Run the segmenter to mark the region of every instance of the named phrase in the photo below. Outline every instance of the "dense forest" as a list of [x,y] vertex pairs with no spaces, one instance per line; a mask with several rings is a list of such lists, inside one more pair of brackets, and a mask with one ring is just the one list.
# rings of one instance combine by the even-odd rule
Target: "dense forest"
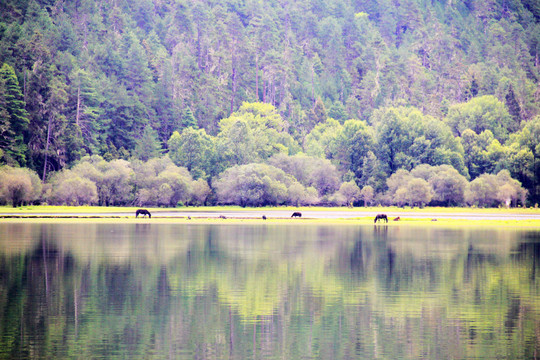
[[0,202],[17,204],[36,201],[71,204],[175,205],[219,203],[244,205],[314,204],[333,205],[353,204],[444,205],[534,205],[540,201],[540,87],[540,3],[535,0],[212,0],[71,0],[4,0],[0,5]]

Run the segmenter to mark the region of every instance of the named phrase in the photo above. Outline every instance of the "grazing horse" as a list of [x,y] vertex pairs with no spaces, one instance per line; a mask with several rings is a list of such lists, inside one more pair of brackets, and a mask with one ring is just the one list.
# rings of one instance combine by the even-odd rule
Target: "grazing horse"
[[296,217],[302,217],[302,214],[299,212],[294,212],[291,216],[291,218]]
[[380,220],[382,220],[386,221],[387,224],[388,222],[388,218],[386,214],[380,214],[376,215],[376,216],[374,220],[374,223],[376,223]]
[[220,214],[219,219],[226,219],[226,216],[222,215],[221,216]]
[[147,217],[145,216],[148,215],[150,219],[151,218],[151,214],[148,210],[144,209],[138,209],[135,214],[136,218],[140,215],[143,215],[143,217]]
[[265,220],[268,218],[264,215],[262,215],[262,219]]
[[400,221],[400,217],[399,216],[395,218],[394,217],[393,221]]

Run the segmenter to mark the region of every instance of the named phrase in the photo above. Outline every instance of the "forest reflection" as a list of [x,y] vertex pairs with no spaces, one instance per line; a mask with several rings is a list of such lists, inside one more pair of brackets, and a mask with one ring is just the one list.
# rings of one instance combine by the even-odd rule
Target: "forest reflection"
[[540,258],[540,232],[531,230],[468,228],[456,229],[388,226],[216,225],[141,224],[44,224],[0,223],[0,358],[138,358],[142,357],[219,359],[270,358],[456,358],[532,358],[538,352],[540,331],[540,290],[537,275]]

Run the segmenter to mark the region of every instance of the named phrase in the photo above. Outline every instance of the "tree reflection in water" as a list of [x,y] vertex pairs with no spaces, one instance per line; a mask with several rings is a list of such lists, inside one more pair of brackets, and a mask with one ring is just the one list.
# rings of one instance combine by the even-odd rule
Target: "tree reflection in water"
[[378,358],[492,358],[503,354],[508,358],[531,358],[539,350],[536,334],[540,332],[540,289],[536,281],[540,252],[539,232],[503,228],[499,230],[426,228],[407,226],[199,225],[154,224],[6,224],[0,226],[0,358],[54,358],[61,357],[116,358],[164,357],[171,358],[237,359],[271,357],[293,358],[308,357],[343,359],[353,357]]

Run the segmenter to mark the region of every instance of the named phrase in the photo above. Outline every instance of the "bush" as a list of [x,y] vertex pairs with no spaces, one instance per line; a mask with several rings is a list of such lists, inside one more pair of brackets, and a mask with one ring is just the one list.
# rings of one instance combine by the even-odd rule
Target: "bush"
[[10,204],[14,207],[17,207],[38,200],[41,194],[42,188],[41,182],[37,174],[33,170],[22,168],[15,168],[8,166],[2,166],[0,169],[0,203],[6,204]]

